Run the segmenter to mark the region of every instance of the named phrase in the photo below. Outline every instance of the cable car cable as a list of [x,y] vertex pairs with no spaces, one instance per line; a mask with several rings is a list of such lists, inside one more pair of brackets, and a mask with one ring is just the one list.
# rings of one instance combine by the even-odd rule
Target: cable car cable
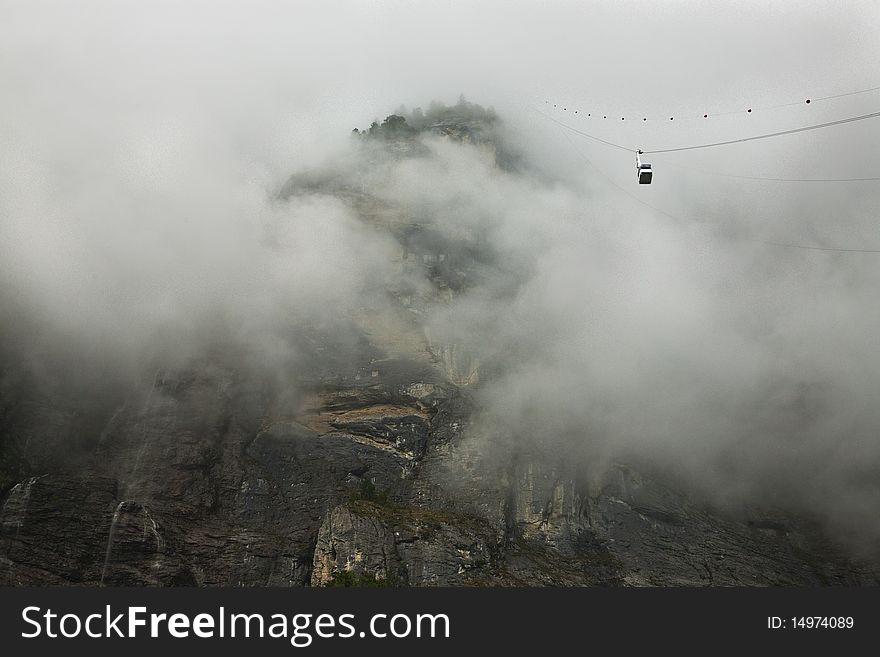
[[689,146],[662,149],[642,150],[646,154],[653,154],[686,151],[740,143],[809,131],[872,118],[880,117],[880,111],[872,113],[814,125],[796,128],[787,130],[720,142]]
[[566,129],[583,136],[594,140],[604,144],[610,146],[632,153],[638,150],[638,149],[628,147],[617,144],[600,138],[579,130],[568,125],[543,112],[535,107],[528,106],[534,111],[542,115],[549,120]]
[[880,181],[880,177],[848,178],[802,178],[800,179],[773,177],[751,176],[727,173],[684,166],[679,164],[666,161],[663,166],[669,166],[687,171],[695,172],[700,174],[739,179],[759,181],[787,182],[820,183],[855,182],[873,182]]
[[[819,97],[806,97],[805,100],[785,103],[770,106],[752,107],[730,111],[716,112],[702,112],[702,118],[729,116],[744,113],[752,113],[753,110],[760,111],[778,109],[819,102],[872,92],[880,90],[880,85],[874,87],[837,94]],[[679,120],[695,119],[698,116],[679,116]],[[551,101],[545,99],[545,104],[551,104]],[[648,116],[644,116],[643,121],[649,120]],[[651,117],[650,121],[659,120]],[[573,111],[576,115],[579,110]],[[558,103],[552,106],[557,107]],[[587,116],[592,115],[589,112]],[[563,109],[567,110],[567,106]],[[606,111],[603,115],[607,115]]]
[[[872,118],[880,117],[880,111],[874,113],[841,119],[834,121],[770,133],[732,140],[689,146],[662,149],[642,150],[642,154],[652,154],[676,152],[708,148],[776,137],[824,128]],[[595,136],[572,127],[532,106],[532,109],[563,128],[606,145],[631,152],[635,152],[639,149],[624,146]]]
[[[814,103],[876,91],[880,90],[880,86],[838,94],[815,98],[811,97],[805,98],[805,100],[780,104],[772,106],[757,107],[752,109],[760,111],[782,108]],[[736,110],[723,112],[711,113],[708,115],[713,117],[722,116],[728,116],[741,113],[748,110]]]
[[[880,249],[833,247],[825,247],[756,239],[757,238],[740,237],[741,240],[756,243],[783,248],[813,251],[847,253],[880,254]],[[680,217],[672,214],[654,206],[639,198],[615,182],[578,149],[574,142],[566,136],[566,140],[580,157],[609,183],[623,193],[640,204],[660,214],[677,221],[687,221],[694,223],[692,219]],[[699,225],[704,226],[703,222],[695,222]]]

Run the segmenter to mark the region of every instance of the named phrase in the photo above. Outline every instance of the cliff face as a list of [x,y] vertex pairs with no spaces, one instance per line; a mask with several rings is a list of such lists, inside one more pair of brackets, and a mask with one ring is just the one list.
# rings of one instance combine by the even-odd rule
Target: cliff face
[[[160,368],[134,384],[70,382],[48,387],[11,354],[4,355],[0,421],[0,585],[55,584],[257,586],[404,585],[779,585],[878,584],[877,567],[849,559],[807,522],[761,510],[733,515],[714,509],[656,474],[619,464],[589,468],[571,455],[526,448],[495,449],[474,434],[475,388],[492,376],[492,368],[452,335],[432,336],[424,319],[427,311],[479,283],[483,256],[473,247],[480,237],[461,233],[445,236],[368,192],[313,178],[307,191],[293,178],[283,194],[314,193],[314,187],[343,197],[363,220],[397,239],[401,272],[418,271],[429,284],[420,289],[389,285],[390,309],[366,307],[344,320],[356,326],[357,340],[339,344],[331,332],[305,328],[306,355],[285,380],[245,366],[225,351],[174,369]],[[481,145],[483,132],[446,123],[419,118],[430,133]],[[391,137],[395,156],[422,152],[399,144],[418,136],[396,124]]]
[[[75,412],[63,413],[34,400],[31,416],[5,425],[4,449],[21,449],[17,475],[8,472],[0,517],[0,583],[18,585],[60,584],[293,586],[350,584],[439,585],[683,585],[852,584],[877,583],[875,570],[851,562],[798,521],[759,514],[734,519],[712,511],[662,482],[619,465],[590,480],[562,460],[554,464],[521,453],[506,460],[485,459],[466,437],[471,410],[467,390],[440,380],[424,381],[422,366],[398,363],[397,381],[323,388],[287,407],[270,387],[219,369],[173,378],[160,374],[145,399],[124,401],[84,427]],[[89,433],[86,457],[72,468],[64,464],[63,451],[82,432]]]

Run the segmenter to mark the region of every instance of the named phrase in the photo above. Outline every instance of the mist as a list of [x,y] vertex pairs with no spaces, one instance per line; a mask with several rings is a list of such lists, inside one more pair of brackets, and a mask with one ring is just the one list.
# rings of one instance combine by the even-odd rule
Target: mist
[[[108,375],[148,381],[156,368],[180,368],[218,352],[234,364],[290,381],[309,378],[315,334],[354,353],[369,334],[363,314],[393,316],[402,290],[425,300],[419,322],[433,344],[455,345],[480,366],[474,434],[488,453],[522,449],[602,463],[628,459],[669,471],[719,504],[772,504],[816,515],[847,539],[876,546],[880,489],[878,305],[880,254],[819,251],[784,246],[879,248],[876,184],[800,185],[712,177],[711,173],[801,177],[867,176],[880,143],[878,126],[870,121],[778,141],[653,158],[656,180],[649,190],[635,185],[631,156],[565,132],[541,115],[556,101],[633,116],[758,106],[875,86],[877,7],[864,2],[843,13],[827,2],[750,8],[761,17],[744,19],[740,3],[704,9],[676,2],[643,14],[637,3],[481,3],[467,21],[457,17],[463,3],[301,3],[84,4],[4,2],[0,8],[0,153],[0,305],[5,378],[23,366],[43,381]],[[418,157],[393,157],[367,148],[349,132],[407,107],[456,102],[461,93],[501,117],[493,140],[516,156],[503,168],[485,147],[425,135]],[[322,187],[291,192],[287,180],[315,172],[429,226],[440,239],[478,254],[465,283],[438,302],[426,271],[402,268],[395,236],[362,220],[353,204]],[[876,93],[825,105],[713,122],[606,126],[557,112],[552,117],[610,140],[648,149],[719,140],[876,110]]]

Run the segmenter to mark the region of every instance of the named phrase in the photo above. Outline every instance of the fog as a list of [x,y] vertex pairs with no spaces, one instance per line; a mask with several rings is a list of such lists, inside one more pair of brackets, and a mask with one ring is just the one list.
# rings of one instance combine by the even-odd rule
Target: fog
[[[434,339],[464,345],[489,371],[474,392],[480,408],[475,431],[495,449],[533,448],[608,462],[624,458],[671,470],[718,501],[765,503],[816,513],[845,537],[877,540],[880,497],[880,355],[878,351],[880,254],[820,251],[779,245],[880,250],[877,183],[779,183],[723,177],[712,173],[792,178],[877,176],[878,119],[788,137],[687,153],[649,156],[656,172],[651,187],[636,185],[632,155],[563,130],[546,116],[615,143],[648,150],[724,140],[877,111],[878,92],[742,115],[719,116],[746,106],[758,108],[876,87],[878,7],[873,3],[712,3],[462,3],[251,3],[5,2],[0,3],[0,307],[5,358],[51,378],[61,358],[76,361],[74,378],[91,362],[137,379],[156,366],[181,367],[216,344],[235,345],[250,366],[280,374],[309,360],[300,329],[342,332],[364,307],[391,313],[390,288],[429,289],[426,275],[400,270],[394,238],[363,223],[351,205],[327,192],[277,196],[290,174],[328,170],[350,187],[365,186],[378,201],[412,212],[449,239],[478,234],[485,257],[477,283],[426,311],[423,322]],[[518,155],[514,169],[497,168],[485,149],[426,136],[423,158],[367,159],[351,132],[406,106],[455,103],[460,93],[501,115],[500,143]],[[589,109],[617,120],[584,119]]]

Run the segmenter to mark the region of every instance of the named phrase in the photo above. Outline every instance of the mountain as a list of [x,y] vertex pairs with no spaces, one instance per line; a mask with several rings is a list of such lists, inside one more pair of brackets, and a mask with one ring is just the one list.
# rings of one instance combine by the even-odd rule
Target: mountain
[[[389,246],[380,292],[336,314],[332,308],[318,317],[294,316],[277,328],[277,339],[295,344],[295,358],[276,369],[256,365],[247,344],[223,334],[214,336],[184,362],[167,365],[160,359],[124,375],[92,353],[53,355],[51,369],[38,368],[7,340],[0,355],[0,585],[74,584],[118,586],[408,586],[875,585],[880,583],[878,564],[853,555],[815,518],[762,504],[724,506],[644,459],[598,461],[545,435],[536,440],[492,441],[492,418],[485,415],[483,391],[506,373],[517,352],[492,353],[459,331],[455,321],[434,323],[437,313],[473,291],[492,288],[493,299],[510,300],[528,272],[503,257],[477,223],[439,224],[436,215],[384,193],[383,170],[432,156],[433,149],[465,150],[491,168],[512,172],[523,166],[518,153],[503,142],[503,127],[494,112],[461,100],[456,106],[397,113],[352,136],[352,154],[332,166],[295,173],[277,194],[277,204],[299,199],[331,199]],[[281,248],[270,234],[265,248]]]

